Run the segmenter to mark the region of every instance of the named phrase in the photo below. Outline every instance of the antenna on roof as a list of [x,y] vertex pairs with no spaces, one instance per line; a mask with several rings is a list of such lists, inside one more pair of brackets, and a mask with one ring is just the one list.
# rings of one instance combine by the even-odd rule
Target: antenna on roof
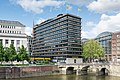
[[34,19],[33,21],[33,27],[34,25]]

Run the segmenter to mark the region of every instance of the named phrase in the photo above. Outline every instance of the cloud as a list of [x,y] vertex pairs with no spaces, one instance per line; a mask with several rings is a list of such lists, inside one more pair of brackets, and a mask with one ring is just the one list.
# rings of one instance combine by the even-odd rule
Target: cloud
[[[105,14],[102,14],[100,21],[99,20],[98,24],[93,23],[93,25],[97,25],[96,26],[87,31],[83,31],[82,35],[83,34],[82,36],[88,38],[94,38],[99,34],[106,31],[113,32],[120,31],[120,19],[119,21],[120,17],[120,13],[119,13],[113,16],[109,16]],[[86,26],[88,26],[88,27],[92,24]],[[88,23],[87,22],[87,24],[88,24]]]
[[82,35],[81,34],[82,38],[91,38],[91,36],[89,36],[89,31],[85,31],[83,30],[81,31]]
[[79,6],[87,5],[93,1],[95,0],[66,0],[67,3]]
[[[28,36],[32,36],[32,34],[33,28],[31,27],[25,27],[25,34],[30,35]],[[40,24],[40,23],[45,21],[45,19],[42,18],[38,19],[38,20],[33,23],[35,24]]]
[[95,23],[90,21],[91,22],[87,22],[85,26],[88,27],[89,25],[89,28],[92,28],[96,26],[96,24]]
[[25,33],[30,36],[32,35],[32,27],[26,27],[25,29]]
[[40,24],[40,23],[45,21],[45,19],[41,18],[39,19],[34,23],[36,24]]
[[67,10],[71,10],[72,8],[72,6],[67,4],[66,5]]
[[120,11],[120,0],[66,0],[66,4],[67,3],[79,6],[84,6],[88,8],[88,10],[97,12],[98,13],[119,13]]
[[84,38],[90,38],[94,37],[93,33],[91,31],[95,26],[96,28],[97,23],[96,25],[95,23],[90,21],[91,22],[87,22],[87,23],[83,25],[85,27],[82,27],[82,31],[81,31],[83,39]]
[[120,0],[97,0],[92,2],[87,6],[89,10],[94,11],[98,13],[119,13],[120,11]]
[[15,3],[16,3],[21,6],[24,10],[36,13],[42,13],[43,12],[43,8],[48,7],[46,6],[54,7],[58,7],[64,4],[66,2],[62,0],[10,0],[10,2]]

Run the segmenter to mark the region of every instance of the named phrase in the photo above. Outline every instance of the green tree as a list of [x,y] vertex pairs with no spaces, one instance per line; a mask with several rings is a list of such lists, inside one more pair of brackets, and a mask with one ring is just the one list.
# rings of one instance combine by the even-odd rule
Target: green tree
[[17,56],[17,53],[13,44],[10,44],[10,49],[9,47],[11,55],[10,61],[15,61]]
[[11,49],[7,47],[6,49],[5,47],[5,53],[4,54],[5,60],[6,62],[11,61],[12,55],[10,50]]
[[83,51],[82,56],[85,58],[90,59],[90,63],[92,59],[97,58],[98,58],[104,55],[104,50],[100,44],[98,44],[100,43],[95,40],[91,40],[87,41],[84,45],[83,43]]
[[2,61],[4,61],[4,49],[1,41],[0,44],[0,60],[2,65]]
[[24,48],[23,44],[21,48],[19,48],[18,55],[18,61],[22,61],[26,60],[29,61],[29,56],[25,47]]

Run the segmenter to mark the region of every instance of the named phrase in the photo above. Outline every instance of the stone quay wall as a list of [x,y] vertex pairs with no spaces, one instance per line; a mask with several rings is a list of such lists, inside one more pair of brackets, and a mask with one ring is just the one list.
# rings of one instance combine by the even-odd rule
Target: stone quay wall
[[49,65],[47,66],[27,66],[23,67],[19,66],[12,66],[4,67],[0,67],[0,78],[6,79],[13,78],[22,78],[29,77],[42,76],[51,75],[55,75],[59,74],[58,70],[58,66],[53,65],[55,66],[53,66]]
[[120,77],[120,63],[115,63],[117,64],[111,64],[110,67],[109,73],[111,74],[108,74],[112,76],[116,76]]

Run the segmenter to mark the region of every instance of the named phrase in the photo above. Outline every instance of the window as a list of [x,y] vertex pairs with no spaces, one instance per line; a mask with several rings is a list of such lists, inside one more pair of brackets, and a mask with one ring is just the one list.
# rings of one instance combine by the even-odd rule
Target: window
[[17,51],[21,50],[20,49],[20,47],[17,47]]
[[14,44],[14,40],[11,40],[11,44]]
[[17,40],[17,45],[20,45],[20,40]]
[[2,43],[2,41],[4,40],[0,39],[0,43]]
[[8,44],[8,40],[5,40],[5,44]]
[[74,63],[76,63],[76,59],[74,59]]

